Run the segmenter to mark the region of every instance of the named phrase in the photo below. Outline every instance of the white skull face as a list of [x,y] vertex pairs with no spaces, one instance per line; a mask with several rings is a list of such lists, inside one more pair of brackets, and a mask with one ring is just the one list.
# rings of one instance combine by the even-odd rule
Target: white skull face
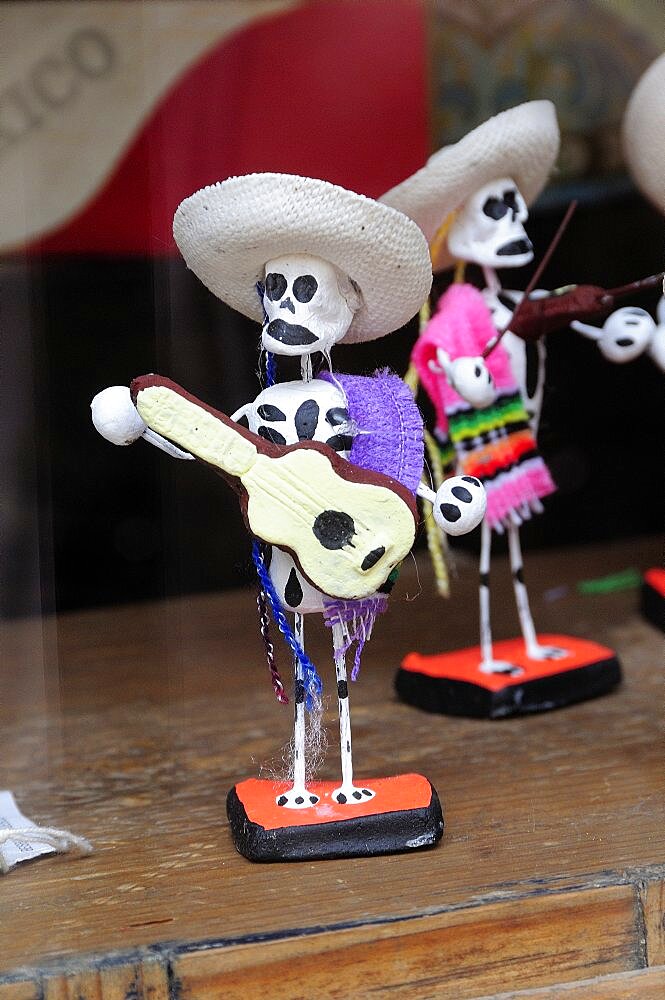
[[611,314],[604,324],[598,344],[600,351],[607,359],[616,363],[625,363],[633,360],[642,354],[650,342],[655,326],[654,321],[647,311],[637,307],[624,307]]
[[262,344],[267,351],[282,355],[307,355],[318,351],[328,353],[333,344],[341,340],[349,329],[355,311],[360,304],[351,281],[329,262],[307,254],[283,256],[266,263],[263,298],[265,316],[262,333]]
[[447,352],[439,347],[436,352],[436,362],[430,360],[430,368],[437,374],[444,374],[451,387],[467,402],[476,409],[483,409],[489,406],[495,401],[497,394],[495,383],[484,360],[481,356],[463,356],[451,361]]
[[479,189],[465,203],[450,229],[448,236],[448,249],[455,258],[482,266],[499,267],[516,267],[525,265],[533,259],[533,248],[524,228],[529,213],[524,200],[512,179],[500,178]]
[[606,359],[615,363],[627,363],[640,356],[650,344],[656,325],[647,311],[638,307],[629,306],[618,309],[608,317],[601,329],[579,321],[574,321],[570,324],[575,330],[597,341],[599,349]]

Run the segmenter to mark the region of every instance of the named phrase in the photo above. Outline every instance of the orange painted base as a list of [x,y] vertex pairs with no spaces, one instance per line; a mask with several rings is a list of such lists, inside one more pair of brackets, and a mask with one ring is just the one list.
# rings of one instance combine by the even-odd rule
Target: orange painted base
[[641,594],[641,610],[645,617],[661,630],[665,632],[665,569],[659,568],[653,568],[646,571],[644,575]]
[[548,634],[537,636],[542,645],[562,647],[568,651],[568,655],[558,660],[535,661],[527,658],[522,638],[494,642],[495,659],[506,661],[523,670],[517,678],[501,674],[485,674],[480,671],[481,652],[479,646],[428,656],[410,652],[404,660],[396,677],[396,690],[403,700],[427,711],[463,716],[497,718],[549,710],[603,694],[618,684],[621,678],[620,666],[613,650],[594,642],[569,636]]
[[333,801],[332,794],[339,782],[311,782],[306,788],[319,797],[319,802],[310,808],[292,809],[277,805],[276,799],[289,787],[287,783],[255,779],[249,779],[236,785],[227,796],[227,811],[235,844],[238,851],[250,860],[265,861],[309,860],[393,853],[431,846],[440,840],[443,830],[443,818],[438,796],[428,780],[419,774],[364,780],[358,787],[368,787],[376,793],[374,798],[342,806]]

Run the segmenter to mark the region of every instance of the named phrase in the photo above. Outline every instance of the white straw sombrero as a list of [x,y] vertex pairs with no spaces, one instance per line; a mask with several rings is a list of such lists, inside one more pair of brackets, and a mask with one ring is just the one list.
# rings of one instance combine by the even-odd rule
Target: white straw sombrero
[[[382,196],[379,200],[401,211],[417,222],[430,243],[449,214],[457,209],[477,190],[493,180],[505,177],[513,179],[528,205],[535,199],[547,182],[559,150],[559,133],[554,106],[550,101],[540,100],[526,103],[498,114],[474,129],[455,144],[444,147],[431,157],[423,168]],[[440,271],[454,264],[444,239],[432,264],[434,271]]]
[[653,202],[661,211],[665,213],[665,53],[653,62],[639,80],[631,96],[624,117],[622,135],[624,155],[630,171],[637,185],[645,196]]
[[418,310],[429,293],[432,276],[427,244],[419,228],[404,215],[373,200],[321,180],[284,174],[259,173],[234,177],[203,189],[184,200],[175,213],[173,228],[175,240],[188,266],[215,295],[243,314],[259,321],[264,317],[255,285],[263,278],[266,261],[291,253],[308,253],[333,263],[356,283],[362,294],[363,305],[356,313],[343,342],[370,341],[403,326]]

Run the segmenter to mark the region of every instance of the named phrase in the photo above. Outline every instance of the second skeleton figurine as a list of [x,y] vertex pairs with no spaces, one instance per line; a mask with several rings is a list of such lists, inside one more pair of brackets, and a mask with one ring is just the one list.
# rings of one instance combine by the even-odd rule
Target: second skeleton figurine
[[[419,775],[358,781],[354,779],[346,654],[356,646],[352,680],[357,676],[362,649],[386,603],[399,563],[412,544],[416,492],[432,503],[437,522],[452,535],[475,528],[485,512],[485,492],[476,476],[449,479],[435,495],[420,483],[423,470],[423,426],[415,401],[400,379],[385,370],[369,378],[332,373],[329,354],[335,343],[369,341],[399,328],[417,312],[432,284],[427,244],[416,224],[395,210],[326,182],[289,175],[258,174],[232,178],[197,192],[178,207],[173,234],[187,264],[216,296],[262,325],[261,344],[267,355],[267,387],[229,420],[167,381],[152,375],[134,381],[131,392],[112,386],[93,400],[93,418],[100,433],[119,444],[142,436],[178,457],[202,459],[240,487],[245,518],[256,539],[253,552],[259,578],[262,632],[266,630],[268,607],[293,652],[295,712],[292,779],[281,783],[249,780],[230,792],[228,807],[236,845],[246,856],[260,860],[381,853],[435,844],[442,832],[441,811],[433,788]],[[304,649],[304,615],[321,613],[332,633],[339,712],[342,783],[311,782],[306,761],[306,707],[315,726],[320,715],[322,681]],[[275,383],[275,354],[300,357],[302,380]],[[287,698],[267,642],[275,692],[281,701]],[[265,480],[261,500],[256,499],[258,468]],[[323,371],[314,378],[313,357],[323,358]],[[294,612],[293,628],[286,612]],[[320,464],[325,457],[330,474]]]
[[[522,522],[543,510],[541,500],[554,490],[554,483],[536,445],[536,428],[544,375],[544,354],[541,345],[536,392],[527,398],[525,344],[509,331],[497,342],[523,293],[502,290],[496,268],[518,268],[533,260],[533,249],[524,227],[530,205],[544,187],[558,152],[559,136],[553,104],[537,100],[499,114],[432,157],[423,168],[381,198],[416,220],[428,239],[435,273],[455,264],[455,283],[443,294],[416,344],[411,360],[436,412],[435,434],[441,447],[443,464],[480,479],[487,489],[487,516],[482,525],[480,564],[480,648],[445,653],[438,657],[408,656],[398,675],[398,692],[408,701],[432,711],[495,717],[553,708],[602,693],[619,682],[620,668],[611,650],[585,640],[536,634],[524,578],[519,532]],[[490,621],[490,557],[493,532],[506,533],[522,642],[494,643]],[[468,263],[481,267],[486,286],[480,290],[462,280]]]

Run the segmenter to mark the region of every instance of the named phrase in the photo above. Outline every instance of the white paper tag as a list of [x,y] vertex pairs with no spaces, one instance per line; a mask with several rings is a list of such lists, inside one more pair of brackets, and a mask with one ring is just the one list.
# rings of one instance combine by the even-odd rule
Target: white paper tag
[[[10,840],[0,846],[0,854],[4,863],[4,867],[8,869],[21,862],[40,856],[54,853],[54,849],[46,844],[21,838],[17,840]],[[0,830],[13,829],[19,829],[36,825],[19,811],[11,791],[0,791]]]

